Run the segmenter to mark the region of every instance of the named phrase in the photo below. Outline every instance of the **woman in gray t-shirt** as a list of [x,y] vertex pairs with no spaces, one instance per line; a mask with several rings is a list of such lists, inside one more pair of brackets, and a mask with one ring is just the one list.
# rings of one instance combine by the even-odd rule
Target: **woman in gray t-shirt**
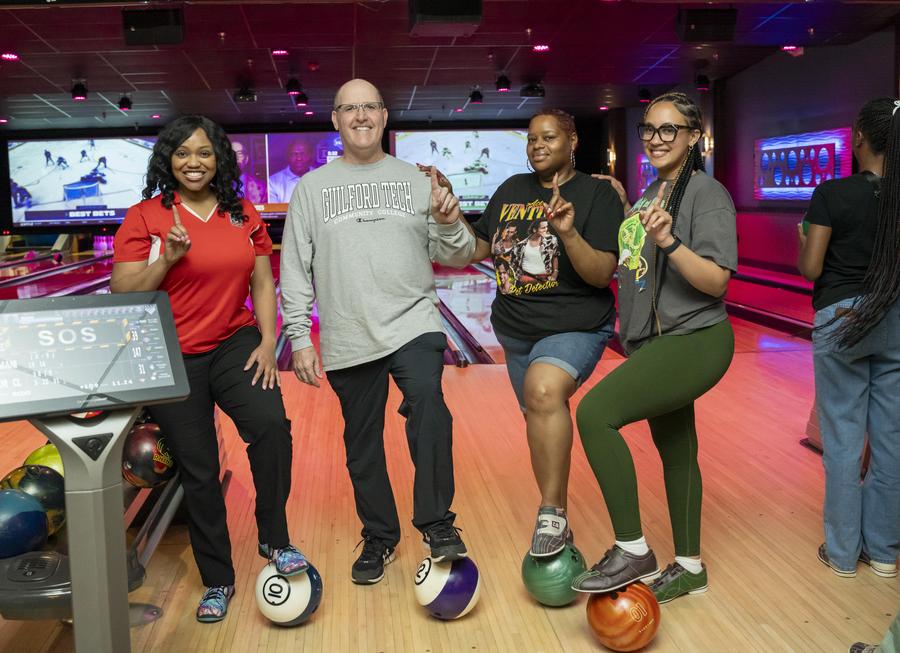
[[[629,358],[594,387],[582,400],[577,410],[577,423],[587,457],[600,484],[615,531],[616,543],[595,566],[574,580],[573,589],[585,592],[607,592],[639,580],[656,580],[651,587],[661,603],[688,593],[705,592],[708,577],[699,555],[701,485],[693,402],[716,384],[729,367],[735,344],[722,299],[737,262],[735,211],[729,194],[717,181],[705,174],[699,143],[702,122],[699,107],[685,94],[671,93],[658,97],[649,105],[638,131],[648,157],[659,178],[629,210],[619,229],[618,297],[620,316],[620,336]],[[620,427],[647,418],[654,442],[662,458],[676,557],[662,574],[642,534],[634,464]]]

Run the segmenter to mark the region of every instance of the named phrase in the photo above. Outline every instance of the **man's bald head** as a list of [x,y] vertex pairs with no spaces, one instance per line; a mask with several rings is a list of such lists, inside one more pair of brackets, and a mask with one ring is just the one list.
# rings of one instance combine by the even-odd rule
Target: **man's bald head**
[[334,107],[344,104],[352,104],[368,102],[381,102],[383,105],[383,99],[378,88],[366,80],[362,79],[354,79],[347,82],[340,87],[337,92],[334,101]]

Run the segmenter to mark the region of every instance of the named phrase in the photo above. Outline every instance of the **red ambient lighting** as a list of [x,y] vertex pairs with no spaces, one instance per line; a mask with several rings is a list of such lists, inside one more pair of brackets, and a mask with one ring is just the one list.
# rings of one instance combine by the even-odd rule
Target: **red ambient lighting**
[[550,46],[546,44],[537,44],[533,46],[532,50],[535,52],[542,53],[547,52],[550,50]]

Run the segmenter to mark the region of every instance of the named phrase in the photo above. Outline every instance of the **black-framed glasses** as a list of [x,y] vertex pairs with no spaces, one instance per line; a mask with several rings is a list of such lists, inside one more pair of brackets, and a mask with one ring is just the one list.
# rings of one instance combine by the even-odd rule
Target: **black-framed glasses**
[[648,142],[652,140],[656,134],[659,134],[660,140],[667,143],[675,140],[680,129],[692,130],[699,129],[686,125],[680,125],[668,123],[656,127],[647,123],[640,123],[637,126],[638,137],[643,141]]
[[360,110],[367,114],[376,112],[384,108],[384,102],[365,102],[367,103],[346,104],[342,104],[335,107],[335,112],[343,114],[349,114],[358,112]]

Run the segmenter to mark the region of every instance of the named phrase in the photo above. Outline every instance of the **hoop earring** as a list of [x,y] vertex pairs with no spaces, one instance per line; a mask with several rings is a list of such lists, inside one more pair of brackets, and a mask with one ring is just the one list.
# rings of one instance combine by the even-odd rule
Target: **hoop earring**
[[534,170],[529,159],[526,156],[526,165],[527,169],[531,172],[534,172]]
[[575,155],[575,151],[573,148],[570,152],[570,159],[573,170],[574,170],[576,165]]

